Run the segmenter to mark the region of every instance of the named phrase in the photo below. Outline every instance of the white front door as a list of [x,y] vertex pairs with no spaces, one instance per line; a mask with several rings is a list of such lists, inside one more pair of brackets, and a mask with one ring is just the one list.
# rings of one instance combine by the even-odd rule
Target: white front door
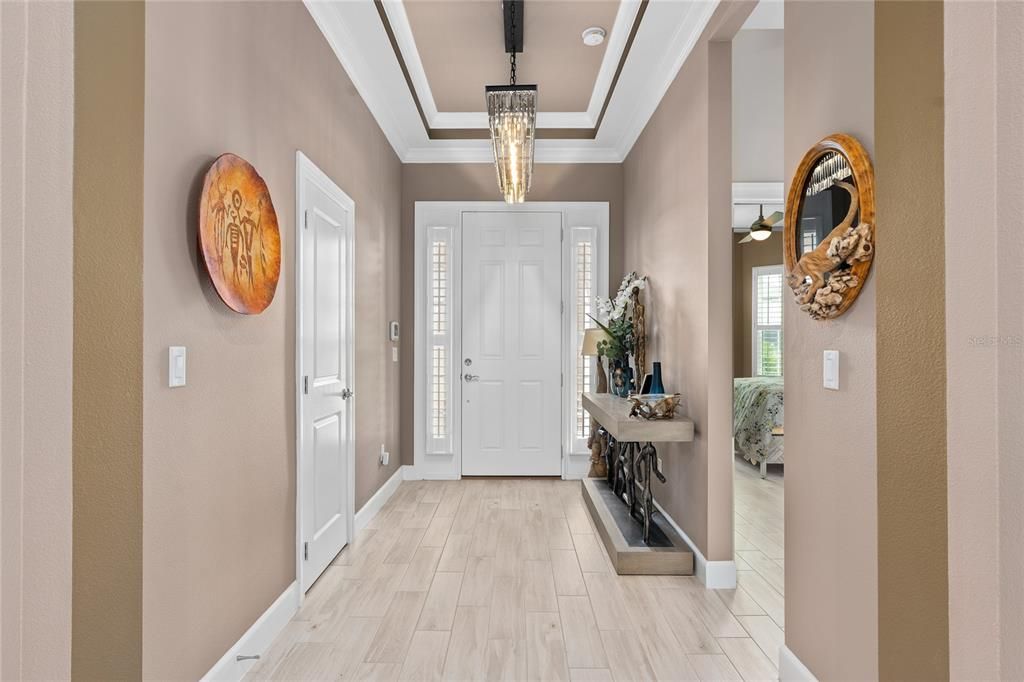
[[299,295],[299,333],[297,341],[299,384],[299,448],[300,570],[302,591],[308,589],[350,539],[353,511],[353,461],[354,441],[352,411],[353,291],[351,278],[354,219],[354,203],[305,157],[299,156],[299,224],[297,232]]
[[561,475],[560,427],[561,421],[561,212],[468,212],[463,214],[462,351],[463,402],[462,411],[462,475]]

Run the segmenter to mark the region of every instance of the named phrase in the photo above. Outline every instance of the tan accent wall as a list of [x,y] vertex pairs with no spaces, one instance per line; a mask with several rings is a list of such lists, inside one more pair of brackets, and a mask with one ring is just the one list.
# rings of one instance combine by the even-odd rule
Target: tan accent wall
[[783,260],[783,238],[781,232],[775,232],[770,239],[763,241],[754,241],[743,244],[738,243],[744,236],[734,234],[733,245],[733,346],[734,354],[733,363],[734,377],[750,377],[752,372],[752,268],[771,265],[781,265]]
[[877,296],[877,397],[879,676],[884,679],[948,679],[947,535],[945,313],[943,51],[943,3],[889,0],[875,5],[875,127],[878,245],[874,267]]
[[143,357],[142,334],[143,160],[144,4],[111,1],[75,4],[74,299],[74,504],[72,676],[77,679],[135,679],[142,675],[142,485]]
[[0,679],[68,679],[71,674],[72,515],[72,425],[73,267],[72,189],[74,62],[74,12],[71,3],[41,3],[18,0],[0,3],[0,269]]
[[[149,3],[146,20],[145,361],[145,545],[143,674],[154,679],[200,678],[295,579],[295,421],[294,417],[295,229],[295,152],[301,149],[354,200],[356,221],[356,510],[398,467],[398,363],[392,362],[386,321],[398,318],[401,166],[396,156],[302,2]],[[259,316],[236,315],[217,298],[196,258],[196,208],[203,175],[215,156],[229,150],[251,161],[269,185],[282,233],[282,273],[274,302]],[[167,346],[188,346],[188,386],[167,389]],[[381,442],[393,453],[389,468],[376,464]]]
[[[401,360],[402,368],[401,385],[408,388],[414,386],[414,357],[412,340],[414,331],[415,201],[501,201],[493,164],[404,164],[402,170],[401,326],[403,342]],[[605,201],[609,203],[609,286],[615,291],[623,275],[622,247],[623,231],[623,168],[621,164],[535,164],[529,201]],[[404,464],[413,464],[413,392],[407,389],[403,392],[401,408],[403,416],[401,450]]]
[[649,334],[648,358],[661,361],[667,390],[681,392],[685,411],[695,422],[696,431],[693,443],[661,447],[667,484],[655,483],[655,496],[710,561],[732,561],[732,473],[731,440],[733,349],[717,340],[731,338],[733,322],[731,200],[731,38],[751,7],[739,3],[719,7],[625,161],[625,226],[624,270],[636,269],[650,275],[650,286],[647,291]]
[[[786,488],[785,511],[786,561],[786,645],[820,679],[874,679],[878,677],[878,522],[876,478],[876,412],[875,307],[877,278],[873,272],[857,300],[844,316],[831,322],[816,322],[800,311],[791,296],[785,296],[784,323],[786,427]],[[861,1],[807,2],[796,0],[785,3],[785,165],[788,183],[805,151],[829,133],[844,132],[856,136],[872,156],[875,150],[874,51],[875,4]],[[840,350],[840,391],[822,389],[822,350]],[[889,224],[881,223],[878,232],[879,250],[884,249]],[[835,49],[838,34],[847,49]]]
[[1024,145],[1024,4],[988,2],[944,4],[945,99],[945,200],[947,433],[950,678],[955,679],[1024,679],[1024,574],[1024,529],[1020,509],[1020,492],[1024,487],[1024,463],[1019,456],[1020,406],[1024,401],[1024,320],[1022,316],[1019,265],[1024,259],[1024,233],[1020,229],[1020,216],[1024,211],[1024,165],[1018,152]]

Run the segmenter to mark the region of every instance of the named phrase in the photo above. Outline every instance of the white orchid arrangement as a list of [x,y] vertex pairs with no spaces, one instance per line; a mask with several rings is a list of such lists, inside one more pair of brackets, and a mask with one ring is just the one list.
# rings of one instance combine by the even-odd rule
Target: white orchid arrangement
[[625,275],[614,299],[601,297],[596,298],[596,307],[599,314],[606,320],[610,321],[618,319],[627,314],[627,308],[634,289],[642,290],[646,288],[648,280],[647,276],[640,277],[635,271]]
[[634,341],[632,327],[632,320],[629,315],[629,305],[634,290],[642,290],[646,288],[648,280],[647,276],[640,277],[634,270],[624,277],[615,297],[611,298],[597,297],[596,302],[597,312],[604,322],[592,316],[595,322],[611,337],[610,341],[598,342],[598,354],[614,359],[625,359],[633,350]]

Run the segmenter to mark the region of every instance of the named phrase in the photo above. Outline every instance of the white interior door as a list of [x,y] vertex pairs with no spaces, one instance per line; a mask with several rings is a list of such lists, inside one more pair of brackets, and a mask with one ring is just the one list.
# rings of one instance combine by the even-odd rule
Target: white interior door
[[467,475],[559,475],[561,471],[560,422],[561,350],[561,212],[468,212],[463,214],[462,351],[462,474]]
[[308,160],[299,156],[299,224],[297,244],[299,255],[299,333],[297,338],[299,389],[299,513],[301,589],[306,591],[351,538],[353,513],[353,460],[354,442],[352,404],[353,335],[353,294],[352,290],[354,203]]

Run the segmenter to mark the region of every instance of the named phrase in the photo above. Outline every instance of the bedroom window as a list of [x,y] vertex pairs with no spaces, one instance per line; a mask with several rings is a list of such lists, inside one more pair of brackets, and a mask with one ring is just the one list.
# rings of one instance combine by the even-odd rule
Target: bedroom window
[[783,376],[783,369],[782,293],[783,289],[783,265],[755,267],[752,270],[752,366],[754,376]]

